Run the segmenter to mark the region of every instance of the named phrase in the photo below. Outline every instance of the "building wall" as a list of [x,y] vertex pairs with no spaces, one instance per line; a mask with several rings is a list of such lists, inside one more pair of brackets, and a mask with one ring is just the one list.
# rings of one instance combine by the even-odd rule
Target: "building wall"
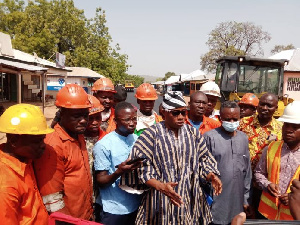
[[37,95],[40,92],[41,88],[41,75],[38,75],[27,73],[23,74],[22,75],[22,99],[26,101],[36,101]]
[[84,88],[88,94],[89,92],[90,94],[90,89],[88,86],[88,78],[76,77],[70,77],[54,76],[48,75],[47,78],[47,85],[46,94],[49,95],[53,96],[53,98],[56,98],[56,95],[59,90],[67,84],[77,84]]

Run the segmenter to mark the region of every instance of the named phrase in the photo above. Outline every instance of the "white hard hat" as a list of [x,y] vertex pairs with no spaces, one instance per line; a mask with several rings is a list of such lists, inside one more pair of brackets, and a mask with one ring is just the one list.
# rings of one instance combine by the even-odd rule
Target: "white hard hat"
[[279,118],[278,119],[279,121],[284,122],[296,124],[300,124],[300,101],[292,101],[294,102],[290,103],[285,107],[283,115]]
[[216,83],[212,81],[209,81],[205,83],[201,86],[200,91],[201,91],[207,95],[211,95],[219,97],[221,97],[220,93],[220,89]]

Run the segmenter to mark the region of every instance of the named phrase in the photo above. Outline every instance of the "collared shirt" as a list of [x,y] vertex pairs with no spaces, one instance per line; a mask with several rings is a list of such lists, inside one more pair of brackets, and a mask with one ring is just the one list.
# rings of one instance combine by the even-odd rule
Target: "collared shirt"
[[[94,148],[94,153],[95,159],[94,163],[95,171],[108,171],[108,174],[113,174],[117,170],[116,166],[123,162],[127,159],[132,148],[137,138],[136,134],[131,134],[126,137],[118,134],[114,131],[105,136],[98,142],[96,144]],[[100,188],[100,195],[97,199],[96,203],[103,205],[103,211],[113,214],[122,215],[131,213],[137,210],[140,204],[141,196],[128,193],[120,189],[118,185],[120,178],[118,178],[113,184],[104,188]]]
[[[204,116],[203,117],[203,121],[199,128],[200,133],[203,134],[208,131],[216,128],[221,126],[221,123],[220,122],[208,117]],[[187,115],[186,118],[185,123],[190,125],[193,126],[191,122],[188,117]]]
[[[134,175],[125,173],[122,177],[122,187],[124,184],[128,187],[139,190],[143,189],[145,191],[143,199],[137,215],[136,224],[149,224],[153,225],[158,224],[162,225],[173,224],[208,224],[211,220],[211,214],[204,194],[200,186],[201,180],[205,180],[207,175],[211,172],[219,175],[216,161],[206,147],[205,141],[199,131],[193,127],[185,124],[178,130],[178,139],[173,132],[166,127],[164,121],[152,126],[143,132],[136,142],[132,150],[130,158],[145,157],[142,167],[137,169],[137,179],[133,179]],[[173,205],[167,196],[153,188],[149,189],[145,184],[149,179],[155,179],[163,183],[172,182],[178,182],[178,186],[174,187],[174,191],[180,195],[184,203],[180,208]]]
[[214,109],[212,113],[209,117],[210,118],[215,120],[216,121],[220,121],[219,116],[220,118],[220,111],[215,109]]
[[45,139],[46,147],[45,151],[42,157],[34,162],[35,169],[38,185],[46,207],[48,211],[56,211],[62,209],[64,204],[71,216],[88,220],[91,218],[93,210],[92,207],[92,185],[88,155],[86,148],[86,144],[83,135],[78,135],[78,140],[71,138],[66,132],[58,123],[54,126],[55,132],[47,135]]
[[188,119],[189,124],[190,124],[198,130],[200,129],[200,125],[204,122],[200,121],[193,121],[190,119]]
[[115,116],[115,113],[114,108],[111,108],[108,113],[103,112],[101,113],[102,117],[104,114],[105,118],[103,116],[102,118],[102,122],[100,126],[101,129],[107,133],[109,133],[115,130],[116,129],[116,125],[114,120]]
[[220,171],[223,190],[221,194],[213,197],[213,201],[211,211],[212,211],[213,221],[216,224],[230,224],[233,217],[243,211],[243,205],[250,205],[250,190],[252,175],[249,150],[248,145],[248,138],[242,131],[236,131],[236,135],[230,136],[220,128],[217,128],[203,134],[208,148],[217,161],[218,170]]
[[[26,164],[26,163],[21,162],[16,158],[5,153],[0,150],[0,171],[1,175],[0,184],[0,218],[1,224],[29,224],[48,225],[48,214],[43,204],[43,202],[37,187],[33,169],[31,163]],[[0,149],[4,149],[5,144],[0,145]]]
[[[282,194],[286,193],[288,186],[290,181],[294,175],[297,169],[300,165],[300,149],[293,151],[291,151],[286,143],[284,143],[282,147],[281,154],[280,162],[279,185],[279,189],[281,193]],[[263,151],[262,155],[255,169],[255,174],[254,174],[257,184],[258,182],[259,187],[263,189],[263,190],[267,190],[268,185],[271,183],[268,179],[267,162],[267,153],[268,147],[265,147]]]
[[259,160],[262,153],[263,148],[268,145],[271,141],[276,140],[281,140],[282,138],[282,122],[277,121],[275,118],[272,118],[271,122],[268,124],[262,127],[259,122],[258,117],[258,115],[252,115],[254,116],[242,118],[240,121],[240,124],[238,129],[242,131],[247,134],[249,142],[249,148],[252,167],[253,172]]
[[137,110],[137,123],[136,128],[134,133],[138,136],[146,129],[153,125],[162,121],[164,120],[154,111],[152,111],[152,115],[150,116],[146,116],[141,113],[140,110]]

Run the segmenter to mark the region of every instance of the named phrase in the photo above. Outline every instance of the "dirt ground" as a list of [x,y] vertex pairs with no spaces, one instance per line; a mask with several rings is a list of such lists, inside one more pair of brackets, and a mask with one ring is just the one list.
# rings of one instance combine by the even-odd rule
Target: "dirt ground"
[[[54,117],[57,110],[56,106],[54,104],[54,100],[51,101],[47,102],[46,101],[44,112],[44,114],[46,118],[47,123],[50,127],[51,122]],[[6,135],[4,133],[0,133],[0,144],[6,142]],[[40,107],[42,111],[42,103],[40,102],[23,102],[26,103],[36,105]],[[6,109],[10,106],[15,104],[17,103],[1,103],[5,108]]]

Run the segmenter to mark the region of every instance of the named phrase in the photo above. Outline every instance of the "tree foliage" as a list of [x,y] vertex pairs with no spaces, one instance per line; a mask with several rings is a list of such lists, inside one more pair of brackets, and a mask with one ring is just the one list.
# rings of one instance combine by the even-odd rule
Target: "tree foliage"
[[125,82],[125,80],[133,80],[135,88],[136,87],[137,87],[141,85],[143,82],[144,84],[144,79],[146,78],[136,75],[126,75],[121,83],[122,84],[126,83]]
[[261,26],[257,26],[250,22],[239,22],[232,21],[228,22],[224,22],[220,23],[217,27],[210,32],[208,41],[205,43],[209,46],[209,51],[205,54],[201,56],[200,68],[209,72],[214,71],[216,66],[215,60],[223,56],[232,56],[243,55],[256,56],[263,55],[262,43],[267,42],[271,39],[270,34],[267,32],[263,31]]
[[95,17],[91,19],[87,19],[84,15],[84,11],[75,8],[73,0],[40,0],[28,1],[28,5],[25,5],[24,1],[20,0],[4,0],[0,5],[0,31],[10,34],[14,48],[24,51],[31,54],[35,52],[39,57],[53,60],[55,51],[66,55],[66,66],[76,66],[87,67],[99,73],[112,79],[114,83],[118,83],[124,80],[128,67],[127,62],[128,56],[120,53],[120,45],[112,46],[112,40],[106,22],[105,12],[100,8],[96,8]]
[[166,81],[169,77],[177,75],[173,72],[168,72],[166,73],[165,74],[165,75],[163,79],[162,80],[162,81]]
[[273,55],[282,51],[287,50],[295,49],[294,45],[292,44],[288,44],[290,45],[275,45],[273,49],[271,50],[271,54]]

